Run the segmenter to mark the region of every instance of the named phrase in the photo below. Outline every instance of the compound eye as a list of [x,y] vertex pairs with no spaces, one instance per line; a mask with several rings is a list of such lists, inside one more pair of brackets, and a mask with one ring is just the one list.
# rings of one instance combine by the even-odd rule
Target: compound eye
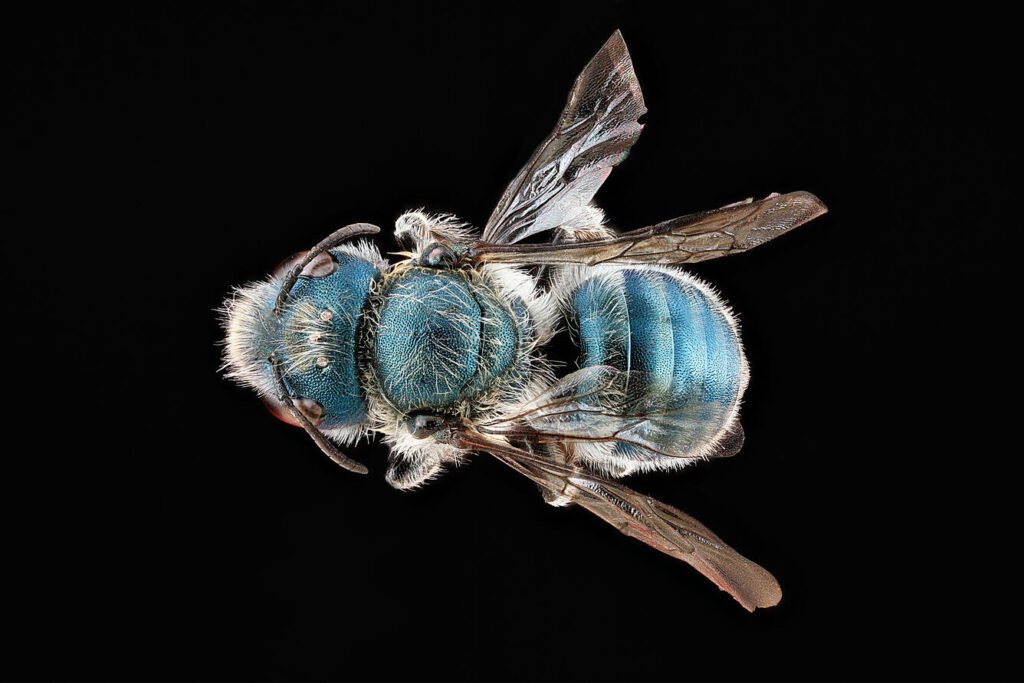
[[[306,398],[293,398],[292,400],[296,408],[316,427],[322,421],[324,414],[323,407],[317,401]],[[292,414],[288,407],[274,396],[266,396],[262,399],[265,407],[276,417],[286,423],[295,426],[302,426]]]
[[[303,270],[301,274],[307,277],[325,277],[335,273],[338,264],[328,252],[323,252],[313,259]],[[273,277],[281,279],[287,276],[289,272],[305,258],[310,250],[306,250],[295,254],[279,263],[272,273]]]

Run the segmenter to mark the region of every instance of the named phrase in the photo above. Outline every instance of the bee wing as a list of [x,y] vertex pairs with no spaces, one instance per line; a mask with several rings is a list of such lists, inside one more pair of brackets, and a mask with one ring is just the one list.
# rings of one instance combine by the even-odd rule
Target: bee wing
[[639,373],[623,372],[611,366],[591,366],[568,374],[513,415],[479,424],[476,429],[486,434],[524,438],[538,442],[611,442],[627,446],[627,450],[641,449],[655,455],[692,460],[733,456],[743,445],[743,433],[738,423],[710,450],[707,445],[725,423],[731,406],[713,403],[675,405],[659,403],[659,399],[646,397],[636,386],[644,386]]
[[799,191],[782,195],[775,194],[758,201],[748,200],[710,211],[684,216],[602,240],[553,244],[481,244],[476,247],[475,257],[483,262],[528,264],[533,265],[574,264],[596,265],[606,263],[629,264],[682,264],[699,262],[749,250],[773,239],[827,212],[827,206],[811,193]]
[[690,565],[736,599],[746,610],[774,606],[781,600],[781,589],[775,578],[766,570],[738,553],[698,521],[673,507],[601,477],[553,462],[548,458],[520,449],[477,432],[466,432],[459,437],[462,446],[487,453],[556,495],[568,495],[575,502],[625,534]]
[[483,233],[483,241],[492,244],[512,244],[530,235],[568,223],[587,206],[614,166],[624,160],[643,127],[638,120],[646,111],[640,87],[634,72],[630,56],[620,32],[616,31],[578,76],[557,125],[506,189],[487,223]]

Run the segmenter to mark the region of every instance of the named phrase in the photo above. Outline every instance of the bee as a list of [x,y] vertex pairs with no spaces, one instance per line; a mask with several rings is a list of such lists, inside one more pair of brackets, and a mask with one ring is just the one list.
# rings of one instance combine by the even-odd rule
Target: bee
[[[580,505],[623,533],[691,565],[750,610],[777,605],[782,592],[775,578],[684,512],[625,487],[619,480],[633,473],[678,470],[695,462],[734,455],[744,442],[737,411],[748,380],[748,366],[732,312],[710,286],[678,267],[749,250],[825,213],[825,205],[811,193],[797,192],[741,202],[622,233],[612,230],[592,199],[613,168],[624,160],[643,129],[644,100],[622,34],[616,31],[578,76],[558,123],[507,188],[481,232],[453,216],[410,211],[397,218],[394,231],[404,260],[390,264],[367,238],[380,229],[364,222],[345,226],[282,265],[267,280],[239,288],[223,307],[226,375],[257,392],[274,415],[305,430],[324,453],[344,469],[366,474],[367,468],[341,451],[373,432],[390,446],[385,480],[399,490],[415,489],[475,453],[488,454],[538,485],[546,502],[555,506]],[[579,351],[578,369],[559,376],[544,349],[560,328],[568,328]],[[543,233],[551,235],[547,242],[526,239]]]

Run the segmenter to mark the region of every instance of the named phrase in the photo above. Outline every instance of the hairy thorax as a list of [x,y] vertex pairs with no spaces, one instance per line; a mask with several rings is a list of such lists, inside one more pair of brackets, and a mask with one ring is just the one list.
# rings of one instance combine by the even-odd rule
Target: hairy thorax
[[536,336],[527,305],[515,292],[503,291],[498,282],[477,270],[418,267],[395,268],[380,284],[369,305],[376,324],[367,328],[365,365],[381,399],[395,412],[406,415],[421,412],[468,416],[484,412],[501,402],[503,396],[521,389],[529,379],[530,353]]

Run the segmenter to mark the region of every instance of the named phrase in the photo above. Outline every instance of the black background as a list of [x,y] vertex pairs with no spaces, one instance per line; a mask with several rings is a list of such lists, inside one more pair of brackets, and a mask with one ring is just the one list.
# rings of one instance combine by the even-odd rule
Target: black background
[[[997,153],[1000,82],[985,46],[1001,19],[791,6],[750,9],[612,3],[422,7],[316,5],[48,9],[12,25],[15,182],[7,252],[30,266],[9,291],[34,323],[14,340],[32,366],[46,352],[56,381],[18,383],[43,426],[43,477],[26,515],[51,533],[24,533],[31,605],[22,632],[58,647],[36,665],[73,664],[81,671],[129,671],[136,679],[343,680],[365,667],[381,673],[438,671],[450,679],[683,678],[752,665],[766,672],[871,667],[884,655],[907,655],[906,635],[944,622],[925,605],[951,548],[924,541],[937,522],[915,496],[955,462],[958,427],[944,410],[975,396],[952,387],[946,350],[969,296],[949,273],[984,257],[985,247],[965,247],[965,234],[985,228],[990,246],[1008,229],[978,176],[1010,169]],[[304,434],[267,416],[254,396],[220,378],[216,310],[232,286],[263,277],[279,260],[348,222],[376,222],[388,252],[393,218],[413,207],[453,212],[481,226],[507,182],[554,124],[575,75],[615,28],[622,28],[650,109],[642,138],[597,197],[615,226],[629,228],[775,191],[810,190],[829,204],[830,214],[755,252],[697,266],[738,312],[753,374],[742,414],[748,440],[740,456],[671,475],[634,479],[630,485],[683,508],[777,576],[785,592],[781,606],[750,615],[693,570],[616,533],[583,511],[547,508],[530,483],[482,456],[414,494],[399,494],[383,483],[384,450],[375,444],[350,452],[371,467],[367,478],[348,474],[326,460]],[[57,481],[69,476],[77,497],[56,494]],[[944,583],[946,608],[968,600]]]

